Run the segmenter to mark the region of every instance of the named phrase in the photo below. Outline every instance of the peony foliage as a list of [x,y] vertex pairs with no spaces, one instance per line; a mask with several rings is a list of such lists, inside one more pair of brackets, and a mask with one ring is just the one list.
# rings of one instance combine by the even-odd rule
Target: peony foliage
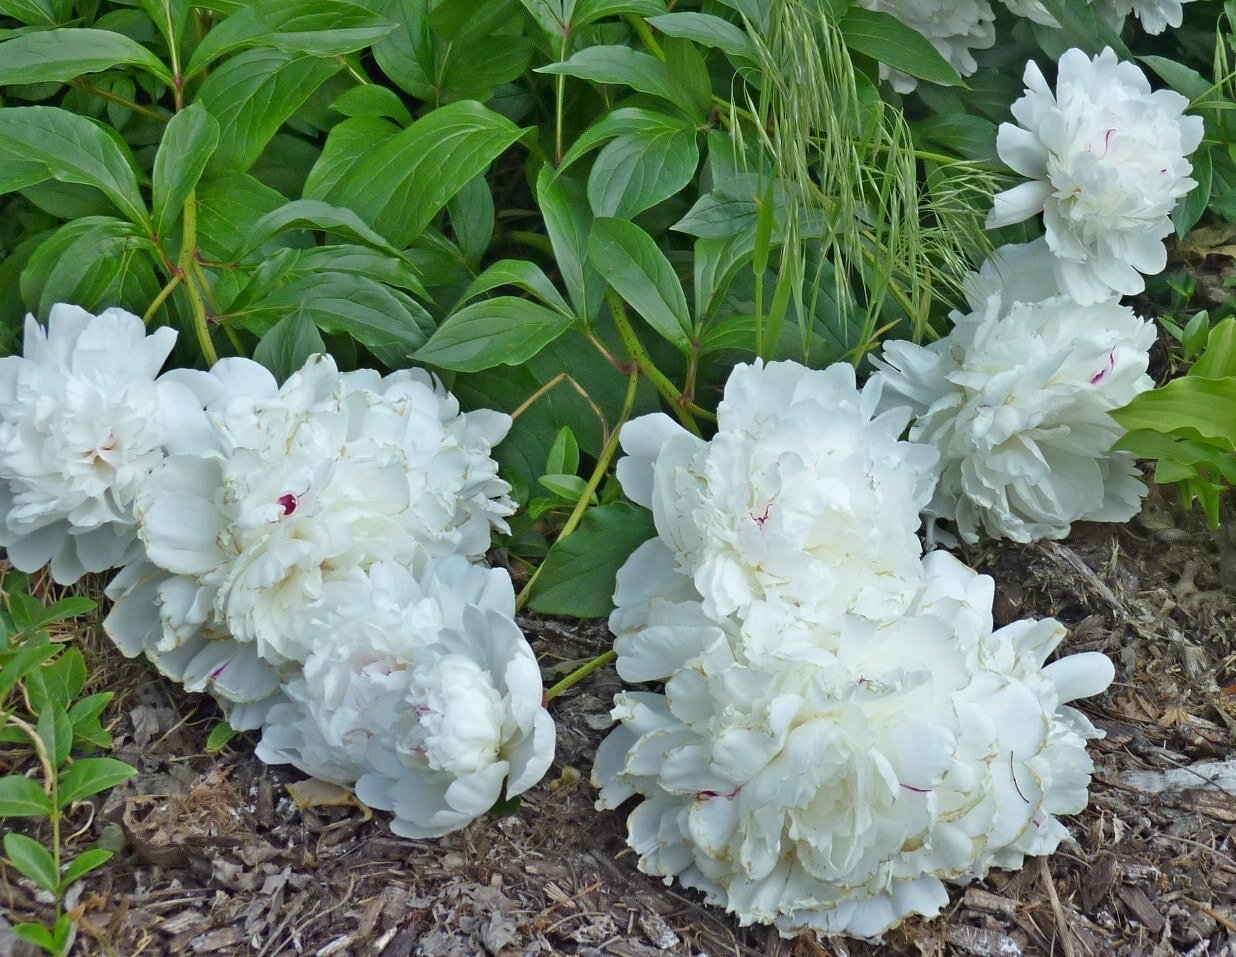
[[211,5],[42,0],[0,4],[0,353],[0,469],[0,547],[11,564],[67,584],[108,572],[106,634],[189,691],[211,694],[232,728],[255,731],[258,756],[352,791],[408,839],[438,838],[534,795],[554,756],[553,700],[610,658],[587,662],[546,690],[519,612],[609,614],[621,691],[593,773],[602,810],[624,809],[637,866],[751,922],[795,932],[878,937],[907,917],[940,913],[952,887],[1056,849],[1087,797],[1094,726],[1072,703],[1103,691],[1114,667],[1097,651],[1069,654],[1063,627],[1051,620],[992,624],[993,583],[936,546],[958,539],[1064,537],[1078,521],[1128,521],[1147,490],[1134,453],[1181,456],[1166,468],[1231,474],[1222,407],[1228,327],[1219,324],[1186,389],[1151,391],[1152,315],[1165,308],[1169,243],[1201,220],[1232,222],[1228,55],[1232,10],[1180,0],[784,0],[431,3],[247,0]]

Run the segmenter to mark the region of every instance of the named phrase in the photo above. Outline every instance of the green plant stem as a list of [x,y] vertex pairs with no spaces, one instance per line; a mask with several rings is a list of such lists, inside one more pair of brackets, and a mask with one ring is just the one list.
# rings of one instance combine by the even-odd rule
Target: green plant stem
[[[564,154],[564,120],[565,74],[557,74],[555,86],[555,150],[554,167],[557,168],[561,164]],[[564,29],[559,58],[560,62],[566,60],[570,36],[569,28]]]
[[[58,773],[44,742],[34,726],[10,713],[0,712],[4,717],[0,725],[11,723],[20,729],[30,740],[43,770],[45,779],[44,790],[48,797],[51,807],[49,818],[52,828],[52,855],[58,882],[61,874],[62,851],[61,844],[61,813],[58,794]],[[63,913],[63,893],[57,889],[55,906],[56,924],[58,925]]]
[[605,293],[619,334],[631,359],[639,370],[646,376],[666,402],[671,406],[684,426],[698,437],[700,432],[692,414],[688,409],[689,402],[685,401],[681,392],[657,367],[640,342],[627,316],[625,304],[612,288]]
[[179,273],[183,278],[191,303],[195,331],[201,349],[208,366],[213,366],[218,360],[218,356],[211,340],[204,299],[194,280],[195,259],[197,248],[197,224],[195,191],[190,191],[185,201],[182,212],[183,224],[182,246],[178,262]]
[[523,230],[512,230],[502,234],[504,239],[512,243],[532,248],[549,256],[553,255],[552,243],[547,235]]
[[146,311],[143,317],[144,324],[149,325],[158,311],[174,291],[182,280],[182,275],[178,272],[173,274],[171,280],[164,286]]
[[623,18],[635,31],[651,54],[664,63],[667,55],[655,38],[651,29],[640,14],[624,14]]
[[112,92],[101,88],[87,80],[79,79],[70,84],[82,91],[108,100],[164,123],[168,122],[168,117],[158,112]]
[[[572,533],[578,526],[602,480],[608,472],[609,466],[617,451],[621,429],[631,415],[638,389],[639,369],[633,367],[629,374],[627,393],[619,417],[604,446],[591,475],[572,512],[564,524],[558,536],[559,541]],[[536,568],[516,599],[516,609],[522,609],[528,600],[543,565]]]
[[614,650],[610,649],[589,661],[566,676],[549,688],[544,695],[544,701],[546,705],[559,695],[569,689],[600,668],[616,660],[617,655]]

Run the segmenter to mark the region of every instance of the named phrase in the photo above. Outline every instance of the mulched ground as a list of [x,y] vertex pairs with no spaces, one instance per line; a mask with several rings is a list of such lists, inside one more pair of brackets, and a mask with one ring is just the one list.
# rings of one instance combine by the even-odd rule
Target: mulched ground
[[[117,756],[139,767],[139,776],[73,815],[71,848],[100,839],[119,853],[75,900],[81,928],[73,953],[117,957],[144,955],[454,957],[458,955],[652,955],[812,957],[1086,955],[1236,955],[1236,654],[1230,637],[1236,624],[1236,542],[1154,499],[1129,527],[1086,526],[1065,542],[967,549],[961,557],[998,580],[997,620],[1053,614],[1072,628],[1067,651],[1103,650],[1116,661],[1117,679],[1108,693],[1081,706],[1108,735],[1091,746],[1097,769],[1089,809],[1068,822],[1075,839],[1052,857],[956,890],[947,912],[934,922],[910,921],[876,945],[838,939],[783,940],[763,927],[744,928],[697,898],[639,874],[623,840],[621,815],[593,812],[589,770],[618,681],[612,670],[600,671],[555,702],[559,753],[549,776],[526,796],[521,816],[483,821],[438,842],[394,839],[383,822],[351,804],[299,806],[286,789],[302,775],[257,763],[242,740],[220,755],[204,752],[216,715],[210,702],[193,699],[116,654],[97,636],[85,640],[99,685],[118,692],[114,717]],[[603,623],[528,619],[523,622],[544,665],[565,671],[609,646]],[[0,896],[11,922],[48,914],[30,885],[0,867]],[[0,923],[0,957],[24,955]],[[20,767],[21,754],[0,755],[0,771]]]

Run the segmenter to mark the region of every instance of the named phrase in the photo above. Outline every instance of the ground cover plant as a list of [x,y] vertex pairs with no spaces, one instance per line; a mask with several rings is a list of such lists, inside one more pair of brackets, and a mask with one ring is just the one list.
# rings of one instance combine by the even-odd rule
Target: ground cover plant
[[[1079,522],[1130,522],[1148,494],[1138,456],[1217,524],[1233,467],[1232,299],[1221,284],[1192,320],[1199,277],[1169,269],[1169,243],[1231,230],[1236,163],[1229,134],[1235,6],[1206,0],[898,4],[875,0],[578,0],[225,2],[0,0],[0,337],[0,542],[13,566],[68,587],[103,574],[108,640],[222,709],[213,743],[250,731],[258,757],[333,785],[306,804],[359,799],[402,838],[432,840],[515,813],[554,762],[556,700],[613,662],[622,680],[592,774],[598,809],[624,807],[637,867],[786,938],[878,938],[948,906],[950,889],[1055,850],[1087,803],[1099,726],[1070,703],[1103,693],[1118,671],[1098,648],[1074,646],[1055,617],[997,616],[994,581],[936,547],[1065,539]],[[5,670],[6,687],[71,670],[62,695],[27,694],[36,759],[14,765],[6,816],[47,811],[52,831],[8,834],[7,861],[55,901],[52,920],[22,936],[57,954],[73,943],[72,883],[105,863],[104,847],[62,863],[58,814],[124,778],[119,761],[72,751],[80,659],[55,653]],[[553,676],[520,629],[527,613],[609,619],[613,649],[582,648]],[[19,596],[13,625],[30,647],[38,618]],[[105,748],[92,695],[79,738]],[[1163,360],[1189,372],[1153,389]]]

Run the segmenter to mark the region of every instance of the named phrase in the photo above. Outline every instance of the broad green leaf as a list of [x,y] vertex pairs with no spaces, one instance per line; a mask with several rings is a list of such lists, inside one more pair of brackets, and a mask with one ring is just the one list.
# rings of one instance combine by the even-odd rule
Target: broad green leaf
[[407,296],[363,276],[329,272],[301,277],[273,292],[258,305],[265,311],[282,317],[302,309],[321,331],[328,334],[347,334],[367,348],[381,362],[391,368],[402,368],[411,354],[426,341],[424,326],[432,322],[421,307]]
[[4,698],[16,684],[32,670],[56,653],[56,647],[45,642],[34,644],[25,644],[2,658],[3,666],[0,670],[0,703]]
[[688,351],[693,330],[683,289],[670,263],[651,237],[638,226],[623,219],[599,217],[594,220],[588,243],[589,255],[603,276],[621,297],[630,305],[664,338],[684,351]]
[[56,21],[56,14],[46,0],[0,0],[0,13],[14,18],[26,25],[54,25]]
[[667,35],[691,40],[705,46],[719,48],[729,56],[758,62],[758,54],[751,40],[741,28],[719,17],[708,14],[693,12],[675,12],[647,18],[649,25]]
[[211,730],[206,743],[206,750],[208,754],[215,754],[222,750],[232,740],[240,733],[232,728],[227,721],[219,721]]
[[587,47],[577,52],[565,61],[537,68],[535,72],[568,75],[607,84],[620,84],[664,99],[693,119],[701,121],[705,118],[694,108],[694,98],[689,90],[673,75],[665,64],[653,57],[624,46],[601,45]]
[[654,16],[666,13],[666,6],[663,0],[577,0],[569,16],[570,27],[574,29],[607,17],[615,17],[629,14],[644,17]]
[[1110,413],[1119,424],[1130,430],[1145,429],[1163,432],[1180,432],[1187,436],[1197,435],[1221,442],[1228,451],[1236,450],[1236,417],[1231,412],[1236,406],[1236,377],[1215,379],[1188,376],[1172,381],[1157,389],[1138,395],[1131,403]]
[[373,45],[372,53],[382,71],[401,89],[417,99],[433,103],[436,97],[435,80],[435,34],[431,31],[429,21],[429,0],[386,0],[385,5],[377,5],[383,14],[401,26]]
[[61,886],[66,888],[89,873],[97,869],[113,857],[113,851],[101,848],[90,848],[83,851],[66,867],[61,879]]
[[457,42],[450,44],[439,61],[439,68],[436,74],[436,96],[434,102],[441,103],[473,99],[481,101],[489,100],[499,84],[515,81],[525,73],[535,51],[535,45],[525,37],[516,35],[499,35],[476,39],[469,43]]
[[47,164],[26,158],[19,154],[10,152],[0,147],[0,195],[20,190],[43,183],[51,178],[51,172]]
[[1129,60],[1133,58],[1117,32],[1108,21],[1105,13],[1101,14],[1099,6],[1068,0],[1039,0],[1060,26],[1050,27],[1034,24],[1034,34],[1040,45],[1051,59],[1058,59],[1065,48],[1078,46],[1091,54],[1098,54],[1104,46],[1110,46],[1122,60]]
[[52,854],[38,842],[22,834],[9,833],[4,835],[3,842],[6,856],[16,869],[42,889],[54,893],[59,886],[60,877]]
[[52,623],[69,620],[94,611],[97,607],[97,602],[84,596],[71,596],[58,600],[50,605],[44,605],[36,599],[37,609],[33,614],[24,618],[21,627],[23,631],[30,631]]
[[617,137],[606,145],[597,156],[588,179],[588,196],[595,215],[629,219],[676,194],[687,186],[694,177],[700,158],[693,127],[668,128],[663,126]]
[[447,369],[466,372],[486,369],[500,364],[515,365],[524,362],[570,327],[572,318],[528,300],[509,296],[503,296],[470,304],[447,317],[431,338],[414,356],[417,361]]
[[154,163],[152,189],[154,229],[157,236],[167,236],[180,215],[181,209],[190,192],[195,188],[220,140],[219,124],[200,102],[196,102],[174,116],[167,126]]
[[53,178],[63,182],[80,184],[100,189],[131,222],[149,230],[149,216],[138,188],[136,176],[128,158],[110,135],[87,118],[55,107],[29,106],[0,108],[0,140],[6,151],[20,154],[27,160],[45,164]]
[[397,93],[392,89],[374,84],[363,84],[355,87],[340,96],[331,103],[331,109],[349,117],[387,117],[403,127],[413,123],[413,117]]
[[592,225],[592,214],[582,186],[567,176],[560,176],[546,164],[537,178],[537,199],[552,246],[557,266],[562,276],[569,297],[579,316],[589,318],[597,314],[604,291],[603,281],[588,259],[587,237]]
[[331,195],[341,181],[370,156],[375,144],[385,142],[399,134],[403,128],[383,117],[373,116],[363,116],[346,119],[331,130],[320,155],[308,174],[303,191],[304,197],[322,199]]
[[75,727],[86,724],[97,719],[103,712],[114,696],[114,692],[99,692],[80,698],[73,702],[68,711],[68,716]]
[[61,773],[58,796],[60,809],[64,809],[75,802],[102,792],[128,779],[138,772],[134,767],[113,758],[80,758]]
[[1199,73],[1178,61],[1159,56],[1145,55],[1137,58],[1156,72],[1171,88],[1194,102],[1213,92],[1214,85]]
[[699,198],[682,218],[672,226],[674,230],[701,238],[723,238],[737,235],[754,229],[758,214],[759,206],[753,194],[736,192],[719,188]]
[[229,262],[233,250],[240,248],[246,243],[255,225],[263,216],[280,208],[287,202],[286,197],[261,183],[247,174],[225,170],[205,177],[198,185],[196,193],[198,220],[198,243],[202,256],[210,261]]
[[64,952],[64,946],[49,929],[43,925],[32,922],[13,924],[13,933],[17,938],[34,947],[52,954],[59,954]]
[[574,434],[569,426],[563,426],[558,433],[547,457],[545,469],[547,475],[562,474],[574,476],[578,473],[579,465],[579,446]]
[[120,65],[138,66],[171,86],[173,79],[170,70],[151,52],[127,36],[106,30],[66,27],[18,36],[0,43],[0,85],[64,82],[85,74],[97,73]]
[[1206,212],[1210,204],[1213,184],[1213,167],[1211,147],[1204,143],[1192,156],[1192,169],[1191,174],[1197,184],[1173,209],[1171,217],[1177,237],[1184,238]]
[[169,49],[179,48],[188,20],[190,8],[188,0],[141,0],[142,7],[159,32]]
[[44,675],[49,684],[56,683],[55,696],[57,701],[67,708],[70,702],[79,695],[84,688],[87,678],[87,671],[83,654],[78,647],[70,646],[49,665],[44,668]]
[[92,312],[115,304],[141,314],[162,286],[154,272],[157,251],[143,230],[113,217],[89,217],[69,222],[42,244],[32,257],[21,278],[23,298],[41,315],[46,315],[55,303],[72,302]]
[[214,27],[197,47],[186,69],[186,75],[191,78],[216,59],[238,49],[254,46],[270,47],[291,54],[309,54],[320,57],[333,57],[359,50],[370,45],[392,31],[396,25],[361,5],[343,0],[256,0]]
[[58,768],[69,758],[73,737],[72,725],[65,710],[65,704],[58,700],[49,701],[39,714],[36,724],[36,730],[54,766]]
[[318,353],[326,353],[327,349],[316,326],[305,311],[299,310],[287,315],[263,336],[253,354],[253,359],[263,365],[281,382],[303,367],[309,356]]
[[[577,475],[562,473],[540,475],[539,483],[555,496],[570,502],[577,502],[587,490],[587,483]],[[596,498],[595,493],[591,498],[595,505]]]
[[975,161],[997,163],[996,139],[997,125],[986,118],[961,113],[932,115],[914,125],[917,140],[948,150],[961,158]]
[[0,778],[0,817],[46,816],[51,813],[52,805],[44,790],[37,782],[19,775],[7,775]]
[[[346,171],[329,191],[314,190],[310,197],[351,208],[397,246],[407,245],[468,182],[485,171],[493,160],[521,137],[524,132],[504,117],[473,101],[460,101],[434,110],[385,142],[373,145],[367,157]],[[312,175],[305,188],[308,195],[314,180]]]
[[477,176],[468,182],[449,202],[447,207],[451,225],[457,244],[470,264],[476,269],[479,265],[493,238],[495,219],[494,201],[489,185],[483,176]]
[[609,111],[585,130],[568,149],[557,169],[558,174],[564,173],[573,163],[596,147],[618,136],[646,131],[672,132],[686,128],[695,129],[686,120],[657,111],[638,107],[625,107]]
[[246,170],[254,164],[278,129],[324,82],[343,68],[337,60],[287,52],[266,47],[242,52],[221,65],[206,78],[198,93],[198,99],[219,122],[222,135],[211,167]]
[[235,250],[230,258],[241,259],[277,235],[292,230],[319,230],[339,235],[382,251],[401,260],[404,255],[369,226],[351,209],[336,206],[317,200],[305,199],[292,201],[261,217],[248,231],[241,246]]
[[553,284],[538,265],[528,260],[500,260],[490,266],[471,283],[460,300],[467,301],[483,293],[502,286],[514,286],[536,297],[543,303],[557,310],[567,317],[573,319],[574,315],[570,307]]
[[896,70],[924,80],[946,86],[962,86],[966,85],[955,69],[921,33],[903,23],[890,14],[852,6],[838,24],[847,47],[867,55]]
[[614,503],[589,509],[575,532],[557,540],[542,565],[529,600],[529,607],[544,614],[562,614],[585,618],[603,617],[613,610],[612,598],[617,571],[634,550],[656,533],[650,511],[625,503]]
[[1209,332],[1204,353],[1189,370],[1188,376],[1210,379],[1220,379],[1236,375],[1236,317],[1228,317],[1222,321]]

